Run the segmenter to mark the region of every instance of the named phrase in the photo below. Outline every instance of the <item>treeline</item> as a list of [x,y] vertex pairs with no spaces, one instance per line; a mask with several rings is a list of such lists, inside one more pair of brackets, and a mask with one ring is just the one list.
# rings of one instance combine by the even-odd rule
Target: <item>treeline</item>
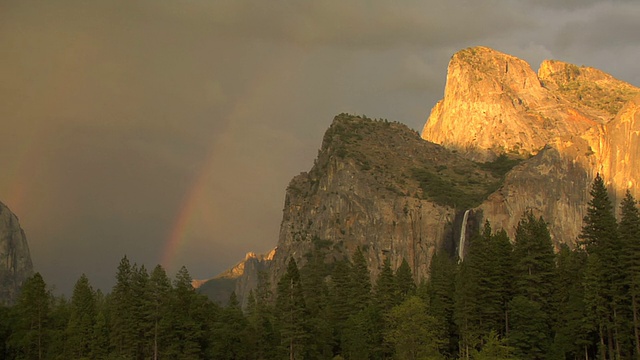
[[263,273],[257,288],[250,293],[244,311],[233,294],[227,306],[221,307],[194,291],[188,271],[182,268],[172,283],[159,265],[149,274],[145,268],[130,264],[125,256],[116,272],[117,282],[110,294],[104,295],[93,290],[86,277],[79,278],[70,300],[51,297],[39,273],[27,280],[17,305],[0,310],[0,358],[5,359],[406,359],[639,359],[640,355],[638,307],[640,300],[640,219],[635,199],[628,192],[622,203],[619,223],[600,176],[594,182],[581,235],[575,250],[563,245],[556,254],[545,221],[528,213],[521,220],[512,241],[503,230],[493,231],[488,223],[470,239],[468,251],[462,263],[441,251],[432,257],[429,280],[416,285],[410,267],[405,260],[395,272],[387,259],[372,282],[364,254],[359,248],[349,260],[326,263],[330,251],[325,241],[315,241],[316,249],[307,255],[300,269],[292,258],[281,280],[272,287]]

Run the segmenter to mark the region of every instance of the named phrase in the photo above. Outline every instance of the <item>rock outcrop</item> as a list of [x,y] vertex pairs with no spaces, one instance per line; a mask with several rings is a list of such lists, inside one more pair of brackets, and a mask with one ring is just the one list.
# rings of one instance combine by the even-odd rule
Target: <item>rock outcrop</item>
[[421,140],[417,134],[403,125],[381,121],[374,121],[346,115],[341,115],[336,118],[324,137],[323,144],[315,164],[309,172],[298,175],[290,183],[287,190],[278,246],[273,262],[272,281],[276,281],[286,268],[286,262],[291,256],[303,266],[305,262],[304,255],[328,240],[333,250],[331,254],[336,259],[348,257],[360,246],[369,263],[372,276],[376,276],[385,257],[389,257],[393,266],[398,266],[405,257],[415,274],[426,274],[430,257],[447,230],[443,225],[452,222],[455,215],[454,209],[423,199],[419,183],[413,177],[412,170],[428,166],[464,164],[470,163],[441,147]]
[[[393,267],[398,267],[405,258],[419,281],[427,276],[431,256],[444,242],[452,252],[458,238],[463,214],[455,207],[460,204],[477,205],[491,192],[500,186],[502,178],[493,171],[435,144],[422,140],[418,133],[402,124],[342,114],[336,117],[324,137],[322,146],[312,169],[293,178],[287,189],[278,245],[267,264],[270,284],[275,285],[285,270],[288,259],[293,257],[301,267],[306,263],[308,254],[322,248],[328,262],[350,257],[358,247],[363,251],[368,261],[372,277],[376,277],[385,258],[389,258]],[[232,286],[243,301],[258,277],[242,263],[202,286],[202,293],[205,286]],[[471,218],[470,229],[478,225]]]
[[372,276],[376,277],[386,256],[396,268],[404,257],[418,280],[427,277],[431,255],[439,247],[462,254],[460,232],[468,234],[488,219],[494,229],[503,228],[513,238],[517,224],[525,212],[530,211],[546,219],[554,242],[574,245],[581,230],[592,180],[598,172],[605,178],[616,203],[628,188],[639,199],[640,169],[634,160],[640,156],[640,90],[599,70],[555,61],[544,61],[537,75],[524,61],[485,47],[464,49],[453,56],[449,65],[444,97],[434,108],[420,136],[403,125],[342,114],[337,116],[325,136],[313,169],[294,177],[287,190],[277,249],[263,262],[250,268],[246,261],[238,275],[217,277],[217,284],[233,279],[227,286],[243,298],[257,282],[257,269],[266,271],[273,286],[286,269],[286,261],[292,257],[303,267],[308,253],[323,247],[327,262],[348,257],[360,246],[367,258]]
[[245,259],[239,262],[233,267],[213,278],[204,280],[193,280],[192,285],[201,293],[206,295],[211,299],[220,304],[225,305],[234,291],[239,295],[239,299],[244,306],[246,303],[246,296],[251,289],[255,289],[258,285],[260,275],[261,271],[267,273],[276,250],[274,249],[266,255],[259,255],[252,252],[246,254]]
[[619,200],[628,187],[637,198],[640,193],[635,185],[639,175],[631,160],[640,155],[637,135],[640,124],[637,111],[639,89],[596,69],[550,60],[544,61],[536,75],[526,62],[488,48],[478,47],[459,51],[450,61],[444,99],[435,106],[421,133],[424,139],[438,143],[471,159],[486,160],[501,154],[527,158],[533,156],[507,175],[504,185],[479,208],[484,216],[496,227],[503,227],[512,237],[516,226],[524,211],[531,211],[550,221],[550,230],[555,242],[574,244],[581,229],[590,184],[596,173],[600,173],[609,185],[614,201]]
[[33,274],[33,268],[28,245],[26,239],[24,232],[19,224],[17,216],[10,211],[4,204],[0,203],[0,304],[11,304],[16,301],[21,287],[24,281]]
[[597,139],[598,143],[590,145],[601,153],[598,169],[611,184],[617,203],[623,198],[625,189],[629,188],[636,198],[640,198],[640,190],[637,185],[640,180],[640,168],[637,163],[640,158],[640,95],[626,103],[617,114],[615,118],[604,127],[604,134]]
[[596,69],[581,67],[556,61],[545,61],[541,66],[538,76],[526,62],[515,57],[484,47],[475,47],[460,51],[453,56],[449,64],[444,97],[433,109],[422,131],[422,138],[458,151],[471,159],[485,161],[503,153],[525,156],[535,154],[557,137],[580,135],[599,125],[607,123],[614,117],[620,106],[640,92],[638,88],[618,80]]

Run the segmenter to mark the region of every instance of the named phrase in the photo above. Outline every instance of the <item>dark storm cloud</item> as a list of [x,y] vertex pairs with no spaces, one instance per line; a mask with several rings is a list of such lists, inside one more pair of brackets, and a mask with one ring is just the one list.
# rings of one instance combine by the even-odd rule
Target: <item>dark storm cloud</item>
[[640,8],[631,4],[622,5],[615,7],[608,3],[603,3],[583,11],[583,16],[566,23],[561,27],[558,38],[558,47],[581,47],[593,50],[610,49],[631,46],[637,48],[638,31],[640,30],[640,23],[637,21],[640,15]]
[[205,22],[215,19],[215,29],[223,29],[225,35],[288,42],[302,46],[324,46],[372,49],[395,48],[408,45],[421,47],[448,44],[477,38],[508,30],[516,26],[521,27],[533,25],[531,21],[500,1],[464,1],[454,2],[442,0],[432,1],[406,1],[400,4],[388,2],[359,0],[353,1],[313,1],[301,2],[291,1],[259,2],[242,0],[238,1],[206,2],[202,1],[192,2],[184,14]]
[[557,55],[565,60],[599,68],[635,85],[640,85],[640,73],[634,70],[633,65],[640,54],[640,42],[637,35],[640,31],[640,24],[637,20],[640,16],[640,6],[635,2],[600,2],[575,13],[570,20],[563,23],[559,26],[555,41],[551,43],[552,48]]
[[556,10],[568,10],[573,11],[590,7],[599,4],[607,3],[617,5],[625,4],[626,3],[630,4],[636,1],[634,0],[609,0],[605,1],[601,0],[538,0],[536,1],[530,1],[528,2],[534,4],[537,6],[547,7]]
[[190,213],[172,266],[186,265],[196,277],[211,276],[238,261],[248,251],[266,252],[276,244],[286,185],[291,177],[311,167],[323,134],[335,113],[348,112],[402,121],[416,129],[421,128],[432,106],[442,96],[447,64],[452,54],[465,46],[486,45],[528,60],[534,68],[547,57],[600,67],[632,82],[639,77],[635,61],[638,57],[637,25],[638,5],[634,2],[492,0],[488,1],[312,1],[198,0],[184,1],[152,0],[76,1],[0,1],[0,119],[4,136],[0,146],[0,199],[18,213],[30,243],[36,268],[61,291],[68,292],[83,271],[96,285],[107,290],[113,282],[113,273],[122,254],[149,267],[160,261],[180,214]]

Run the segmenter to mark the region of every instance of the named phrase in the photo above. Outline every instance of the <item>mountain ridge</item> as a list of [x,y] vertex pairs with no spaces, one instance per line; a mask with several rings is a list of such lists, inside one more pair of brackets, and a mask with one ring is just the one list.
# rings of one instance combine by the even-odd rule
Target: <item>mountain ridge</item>
[[[512,238],[518,221],[526,211],[542,216],[549,222],[549,230],[556,247],[565,242],[573,247],[580,231],[588,197],[588,187],[597,172],[608,180],[614,199],[620,199],[620,192],[630,187],[637,193],[636,182],[640,175],[631,164],[633,154],[640,155],[640,112],[640,90],[599,70],[555,61],[544,61],[537,75],[524,60],[484,47],[463,49],[453,56],[448,69],[444,97],[433,109],[420,135],[402,124],[343,114],[337,116],[325,134],[318,156],[311,170],[294,177],[287,188],[279,239],[272,260],[262,264],[273,286],[286,267],[286,261],[292,257],[303,267],[306,255],[319,245],[333,247],[326,262],[348,257],[360,246],[367,259],[372,277],[376,276],[385,257],[389,258],[394,269],[406,258],[417,280],[427,278],[430,258],[437,249],[444,248],[451,252],[460,251],[460,234],[474,232],[461,230],[463,213],[470,209],[466,230],[476,229],[487,219],[494,228],[503,228]],[[246,271],[237,279],[236,291],[243,300],[257,277]],[[498,174],[492,170],[504,168]]]

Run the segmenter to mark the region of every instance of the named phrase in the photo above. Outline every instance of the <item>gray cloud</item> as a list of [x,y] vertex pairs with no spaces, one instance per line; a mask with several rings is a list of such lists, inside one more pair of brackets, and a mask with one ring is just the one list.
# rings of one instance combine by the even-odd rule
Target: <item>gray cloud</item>
[[465,47],[483,44],[523,58],[534,66],[547,57],[600,67],[636,84],[640,82],[635,62],[640,52],[636,21],[640,6],[633,2],[557,1],[402,1],[256,1],[252,0],[190,1],[97,1],[15,2],[0,0],[0,119],[4,136],[0,144],[0,198],[18,214],[29,239],[36,268],[61,291],[68,293],[82,271],[98,286],[109,291],[118,261],[123,254],[149,267],[159,262],[187,202],[189,215],[170,272],[184,263],[195,277],[211,276],[238,261],[248,251],[265,252],[276,244],[286,185],[291,177],[311,167],[323,134],[335,113],[348,112],[401,121],[416,129],[421,128],[435,102],[442,96],[447,63],[454,52]]

